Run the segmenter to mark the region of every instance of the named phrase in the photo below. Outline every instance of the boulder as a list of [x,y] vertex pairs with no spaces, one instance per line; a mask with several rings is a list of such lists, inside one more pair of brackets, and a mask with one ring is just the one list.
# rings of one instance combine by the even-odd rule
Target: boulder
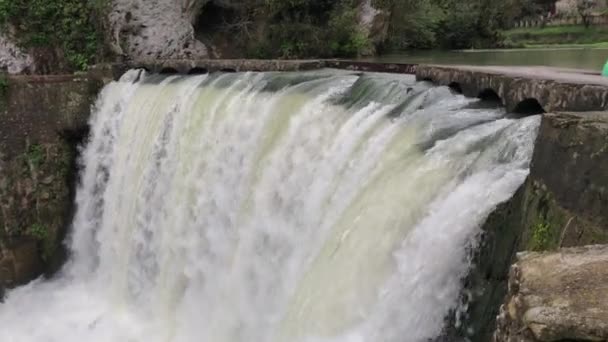
[[497,321],[497,328],[493,340],[497,342],[578,341],[608,341],[608,245],[595,245],[591,246],[562,249],[557,252],[547,253],[519,253],[516,264],[512,266],[509,281],[509,293],[505,302],[502,306]]
[[[374,7],[372,1],[373,0],[362,0],[358,8],[359,16],[359,25],[361,29],[367,36],[372,45],[373,46],[377,46],[383,43],[387,39],[390,16],[388,11]],[[372,55],[376,52],[374,51],[366,51],[365,54]]]
[[16,45],[12,39],[3,31],[0,35],[0,70],[4,69],[11,74],[16,74],[24,72],[33,65],[34,61],[31,55],[28,54]]
[[170,59],[193,58],[204,58],[208,56],[207,49],[204,44],[197,40],[194,35],[193,22],[207,0],[113,0],[111,4],[111,10],[109,14],[109,25],[111,29],[111,36],[109,40],[115,53],[133,60],[148,59]]

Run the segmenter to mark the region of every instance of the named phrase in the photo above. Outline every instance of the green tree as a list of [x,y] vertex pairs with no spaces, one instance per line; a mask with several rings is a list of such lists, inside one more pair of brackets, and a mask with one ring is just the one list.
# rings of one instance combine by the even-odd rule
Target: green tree
[[581,18],[584,25],[587,29],[591,24],[591,18],[593,9],[597,6],[597,1],[595,0],[577,0],[576,3],[577,12]]

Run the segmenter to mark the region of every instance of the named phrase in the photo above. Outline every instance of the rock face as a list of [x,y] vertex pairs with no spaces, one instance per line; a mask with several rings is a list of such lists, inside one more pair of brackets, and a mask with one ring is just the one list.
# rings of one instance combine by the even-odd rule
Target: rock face
[[[373,47],[377,46],[385,41],[388,34],[390,14],[387,11],[375,8],[372,3],[372,0],[363,0],[358,7],[359,15],[359,25],[370,41]],[[375,51],[366,51],[367,56],[375,54]]]
[[22,73],[33,65],[33,58],[22,50],[5,34],[0,33],[0,70],[6,69],[9,74],[15,74]]
[[506,304],[502,306],[498,320],[498,327],[493,340],[497,342],[576,341],[608,341],[608,246],[589,246],[561,250],[555,253],[523,253],[518,256],[518,261],[512,268],[509,281],[509,294]]
[[484,234],[479,251],[475,258],[475,267],[466,280],[470,292],[467,297],[468,303],[468,320],[456,335],[469,338],[473,341],[488,341],[493,334],[495,317],[507,291],[508,271],[517,251],[555,251],[563,247],[574,247],[597,244],[608,244],[608,112],[585,112],[581,113],[570,113],[544,114],[536,143],[529,178],[511,200],[501,205],[488,219],[483,228]]
[[122,55],[134,60],[159,58],[159,59],[204,58],[208,56],[207,48],[194,37],[194,29],[192,24],[200,10],[208,0],[112,0],[109,17],[109,25],[111,29],[111,42],[112,48],[117,54]]

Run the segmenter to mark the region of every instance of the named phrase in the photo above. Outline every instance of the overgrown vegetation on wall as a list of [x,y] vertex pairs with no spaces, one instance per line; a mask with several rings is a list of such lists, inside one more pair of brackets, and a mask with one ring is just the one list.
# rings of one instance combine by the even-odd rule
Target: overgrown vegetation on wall
[[44,145],[36,144],[29,145],[24,153],[4,162],[5,168],[0,176],[0,206],[4,209],[0,215],[0,236],[4,237],[2,242],[32,238],[39,242],[40,256],[45,261],[54,255],[59,241],[65,212],[69,202],[69,188],[66,184],[72,161],[75,157],[70,146],[65,143]]
[[45,49],[57,55],[54,62],[59,65],[56,59],[64,60],[67,67],[73,70],[82,70],[95,61],[99,51],[101,36],[95,19],[102,11],[106,0],[0,0],[0,29],[6,30],[10,27],[14,32],[19,44],[26,49]]

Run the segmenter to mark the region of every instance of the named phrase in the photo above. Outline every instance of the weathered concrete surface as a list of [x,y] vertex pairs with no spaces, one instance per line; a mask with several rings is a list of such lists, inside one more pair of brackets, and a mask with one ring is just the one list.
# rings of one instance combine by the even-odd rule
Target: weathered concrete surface
[[106,80],[117,79],[128,70],[134,68],[143,68],[153,73],[169,73],[188,74],[214,72],[222,71],[227,72],[245,72],[249,71],[270,72],[288,72],[314,70],[326,68],[334,68],[352,71],[369,72],[379,72],[409,74],[415,74],[417,65],[400,63],[380,63],[344,60],[266,60],[244,59],[202,59],[184,60],[175,59],[171,60],[144,60],[137,62],[102,64],[93,66],[88,73],[92,77]]
[[0,154],[4,157],[10,157],[25,149],[26,145],[36,143],[53,143],[57,141],[58,134],[65,130],[76,130],[86,126],[90,113],[90,108],[103,84],[100,80],[84,75],[50,75],[48,76],[8,76],[8,85],[0,105]]
[[243,59],[199,59],[197,60],[144,60],[126,64],[127,68],[144,68],[151,72],[161,73],[160,72],[187,74],[197,72],[209,72],[224,71],[229,72],[252,71],[299,71],[319,69],[325,67],[324,61],[320,60],[265,60]]
[[542,67],[491,67],[457,66],[419,65],[416,71],[417,80],[429,80],[441,85],[457,87],[466,96],[477,97],[489,88],[499,96],[503,104],[510,111],[517,111],[517,106],[527,99],[536,99],[546,112],[573,111],[599,111],[608,109],[608,79],[579,70]]
[[24,283],[61,264],[62,252],[59,248],[71,218],[73,187],[76,175],[76,150],[78,142],[85,134],[91,107],[102,84],[99,80],[70,75],[66,76],[12,76],[8,78],[8,87],[0,91],[0,179],[0,296],[4,289]]
[[495,342],[575,341],[608,341],[608,246],[596,246],[563,249],[555,253],[519,253],[517,263],[512,267],[509,282],[509,294],[506,304],[501,307],[498,323],[498,328],[494,336]]

